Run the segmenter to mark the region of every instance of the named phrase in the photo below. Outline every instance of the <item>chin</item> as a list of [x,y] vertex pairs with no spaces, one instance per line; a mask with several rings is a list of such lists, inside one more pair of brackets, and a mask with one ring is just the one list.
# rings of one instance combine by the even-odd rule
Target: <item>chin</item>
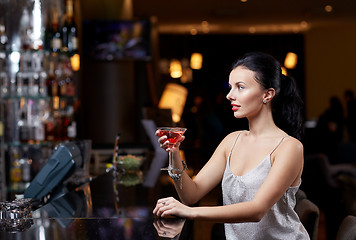
[[235,111],[234,116],[236,118],[243,118],[246,116],[240,113],[236,113]]

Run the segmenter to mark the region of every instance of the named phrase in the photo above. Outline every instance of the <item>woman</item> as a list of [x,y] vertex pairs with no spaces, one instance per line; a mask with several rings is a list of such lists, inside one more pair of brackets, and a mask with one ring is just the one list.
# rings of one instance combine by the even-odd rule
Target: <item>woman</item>
[[[171,197],[158,200],[153,213],[161,218],[173,215],[185,218],[217,221],[225,223],[225,233],[227,239],[310,239],[294,210],[295,202],[295,195],[301,183],[301,176],[303,168],[303,147],[299,139],[302,124],[301,115],[301,102],[294,81],[288,77],[282,75],[280,65],[277,60],[267,54],[255,52],[247,54],[235,63],[229,77],[230,92],[226,95],[231,104],[233,113],[236,118],[247,118],[249,123],[249,131],[237,131],[226,136],[219,145],[210,159],[193,180],[183,171],[169,173],[174,179],[176,189],[182,203]],[[195,207],[188,207],[198,201],[222,181],[223,206]],[[179,155],[179,143],[170,149],[167,144],[167,139],[164,135],[158,139],[162,147],[169,151],[173,151],[175,169],[185,169]],[[182,189],[179,185],[182,180]]]

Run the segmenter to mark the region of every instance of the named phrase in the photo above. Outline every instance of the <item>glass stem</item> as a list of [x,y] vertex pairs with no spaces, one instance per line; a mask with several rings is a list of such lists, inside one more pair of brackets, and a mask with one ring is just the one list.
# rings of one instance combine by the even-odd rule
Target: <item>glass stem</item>
[[172,169],[173,169],[173,156],[172,151],[169,151],[169,167],[167,168]]

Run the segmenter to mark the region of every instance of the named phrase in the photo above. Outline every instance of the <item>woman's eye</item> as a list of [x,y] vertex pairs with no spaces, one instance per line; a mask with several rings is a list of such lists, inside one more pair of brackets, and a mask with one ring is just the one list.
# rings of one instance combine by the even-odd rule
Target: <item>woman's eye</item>
[[238,90],[239,88],[240,90],[245,88],[242,86],[238,86]]

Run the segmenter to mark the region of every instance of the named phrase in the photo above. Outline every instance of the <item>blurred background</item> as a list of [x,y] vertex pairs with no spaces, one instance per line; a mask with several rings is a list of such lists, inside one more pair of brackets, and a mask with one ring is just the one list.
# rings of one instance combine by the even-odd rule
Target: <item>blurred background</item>
[[[16,159],[31,159],[31,177],[27,176],[27,183],[43,165],[55,142],[77,139],[90,139],[94,156],[111,154],[116,136],[120,133],[120,145],[121,149],[152,151],[153,146],[142,123],[144,119],[153,120],[156,125],[171,125],[188,127],[182,148],[193,175],[208,159],[221,139],[229,132],[247,128],[246,120],[234,118],[226,97],[228,90],[228,78],[232,63],[242,54],[252,51],[263,51],[276,57],[283,67],[284,74],[293,77],[296,81],[304,102],[304,135],[302,141],[305,147],[305,168],[301,190],[320,208],[319,225],[319,239],[334,239],[342,219],[349,214],[356,215],[356,132],[356,106],[354,95],[356,88],[356,2],[352,0],[281,1],[227,0],[214,1],[192,0],[171,1],[155,0],[151,1],[137,0],[20,0],[15,2],[8,0],[0,0],[1,84],[2,104],[2,169],[10,174],[2,174],[2,185],[16,183]],[[26,127],[28,123],[43,134],[31,136]],[[57,31],[65,45],[54,46]],[[213,194],[206,202],[218,202],[220,198]],[[89,160],[97,167],[97,157]],[[45,94],[39,93],[42,88],[47,90]],[[35,89],[36,93],[31,93],[29,89]],[[26,76],[29,71],[34,77]],[[41,23],[35,21],[38,15]],[[43,160],[35,162],[36,157]]]
[[[329,106],[330,98],[337,95],[346,113],[345,89],[355,90],[354,54],[355,50],[355,3],[351,1],[300,1],[296,2],[270,1],[264,3],[253,1],[222,1],[216,2],[182,1],[178,4],[156,1],[152,2],[140,1],[86,1],[80,4],[83,23],[88,20],[152,19],[151,28],[151,61],[130,63],[126,62],[98,62],[91,59],[82,59],[83,90],[103,81],[114,81],[123,87],[116,90],[116,97],[121,106],[115,107],[115,101],[96,98],[92,93],[87,95],[91,97],[83,96],[83,104],[89,110],[112,105],[111,111],[104,111],[112,116],[105,118],[96,111],[84,111],[96,113],[113,135],[114,126],[109,126],[110,121],[125,125],[125,129],[131,129],[129,136],[123,133],[122,142],[136,142],[143,139],[132,133],[140,134],[137,121],[129,121],[129,125],[114,114],[131,116],[123,119],[138,119],[133,116],[140,116],[142,108],[154,106],[159,100],[165,85],[171,82],[176,82],[188,88],[188,94],[185,108],[187,112],[192,106],[194,97],[200,95],[216,103],[215,98],[221,93],[226,94],[226,83],[232,62],[245,51],[265,51],[275,56],[283,65],[288,52],[297,54],[297,62],[295,66],[287,70],[297,81],[305,102],[305,120],[310,121],[317,120]],[[201,69],[192,69],[185,78],[173,78],[169,76],[168,63],[175,59],[182,62],[189,61],[194,52],[201,54],[203,61]],[[85,115],[87,125],[80,134],[93,138],[93,142],[112,143],[112,135],[102,140],[93,130]],[[222,118],[228,119],[233,116],[227,112]],[[100,132],[101,138],[105,138],[106,129]],[[85,42],[97,36],[92,35],[84,39]],[[95,87],[96,95],[100,94],[100,89]],[[149,88],[150,80],[155,84]],[[152,63],[151,70],[146,68]],[[126,89],[124,93],[120,92],[122,88]],[[96,122],[93,115],[91,121]],[[130,105],[126,109],[123,105]],[[117,70],[122,67],[124,71]]]

